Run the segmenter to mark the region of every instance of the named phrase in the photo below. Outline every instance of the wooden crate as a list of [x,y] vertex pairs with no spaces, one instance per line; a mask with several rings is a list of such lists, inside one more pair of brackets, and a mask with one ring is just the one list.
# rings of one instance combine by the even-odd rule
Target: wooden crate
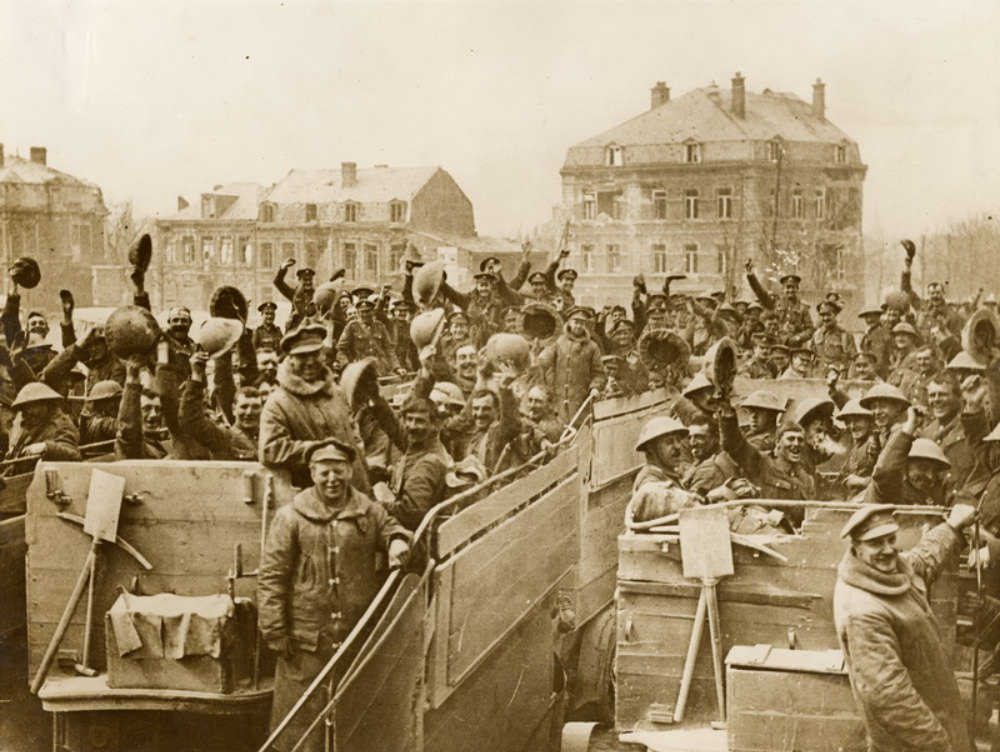
[[852,694],[840,650],[816,651],[777,649],[764,646],[736,646],[728,653],[726,674],[728,719],[727,729],[730,752],[792,752],[796,750],[815,752],[860,752],[867,748],[866,733]]

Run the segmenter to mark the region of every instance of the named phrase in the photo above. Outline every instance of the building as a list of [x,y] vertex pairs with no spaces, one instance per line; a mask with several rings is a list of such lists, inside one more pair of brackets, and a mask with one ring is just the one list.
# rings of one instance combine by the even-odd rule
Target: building
[[295,284],[294,270],[307,266],[317,270],[317,284],[328,278],[334,269],[344,266],[348,280],[389,283],[400,280],[407,254],[434,257],[435,236],[475,237],[473,205],[451,176],[439,167],[392,168],[383,165],[359,170],[355,163],[344,162],[339,170],[292,170],[270,189],[252,182],[218,186],[190,205],[180,198],[176,215],[157,221],[151,282],[146,286],[156,295],[160,308],[182,303],[197,308],[206,308],[213,290],[224,283],[239,287],[255,305],[278,295],[271,281],[284,258],[297,259],[288,280]]
[[47,148],[31,146],[29,159],[4,154],[4,147],[0,145],[0,245],[5,270],[17,256],[30,256],[39,263],[42,275],[40,284],[32,290],[23,292],[25,308],[55,311],[60,309],[59,289],[72,290],[78,307],[93,305],[93,267],[107,263],[104,224],[108,211],[98,186],[47,166]]
[[727,289],[739,297],[749,294],[742,281],[744,260],[753,258],[760,275],[772,279],[792,270],[802,275],[805,295],[836,288],[851,303],[859,286],[863,296],[861,227],[862,184],[867,168],[861,161],[858,145],[826,118],[825,85],[817,79],[810,104],[789,93],[747,91],[744,78],[737,72],[727,92],[712,84],[673,99],[663,81],[653,86],[650,110],[569,148],[562,170],[562,200],[544,234],[551,240],[569,228],[570,264],[580,272],[577,300],[596,306],[630,299],[634,274],[661,279],[668,274],[688,274],[678,289]]

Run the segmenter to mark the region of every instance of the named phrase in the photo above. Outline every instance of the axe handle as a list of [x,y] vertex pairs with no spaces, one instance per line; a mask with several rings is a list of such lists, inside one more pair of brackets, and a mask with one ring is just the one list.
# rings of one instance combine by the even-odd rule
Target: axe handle
[[51,668],[61,642],[82,596],[83,591],[90,579],[90,573],[96,560],[96,550],[100,540],[95,537],[88,555],[68,602],[49,645],[33,680],[30,689],[31,693],[36,695],[43,684]]
[[673,723],[682,723],[691,686],[698,651],[702,638],[707,608],[707,602],[704,587],[700,594],[696,609],[689,645],[682,673],[681,682],[673,716]]
[[712,580],[704,580],[702,591],[706,599],[713,663],[719,718],[720,722],[726,722],[724,672],[721,641],[722,637],[716,587],[716,582]]

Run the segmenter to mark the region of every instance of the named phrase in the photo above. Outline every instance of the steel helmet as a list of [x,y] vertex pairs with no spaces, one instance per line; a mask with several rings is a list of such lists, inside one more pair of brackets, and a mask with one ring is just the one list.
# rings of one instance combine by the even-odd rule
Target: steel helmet
[[125,359],[137,355],[144,355],[154,347],[161,333],[160,328],[154,317],[147,309],[137,306],[123,306],[112,312],[104,326],[108,347],[118,358]]
[[222,285],[214,290],[210,300],[209,311],[211,316],[229,319],[234,319],[245,323],[249,314],[249,305],[242,291],[232,285]]
[[873,401],[880,399],[897,401],[908,407],[911,403],[896,386],[883,382],[881,382],[872,386],[859,401],[861,406],[867,409],[871,409]]
[[412,286],[414,296],[418,303],[425,306],[429,305],[437,295],[441,285],[446,276],[444,261],[436,260],[421,266],[414,275]]
[[488,340],[485,347],[487,358],[494,363],[506,362],[510,363],[520,370],[526,368],[530,360],[530,345],[526,339],[520,335],[511,333],[502,332],[492,335]]
[[641,451],[647,443],[660,437],[676,433],[687,435],[688,431],[687,427],[677,420],[673,418],[665,416],[658,416],[649,420],[642,428],[635,446],[635,451]]
[[438,329],[443,323],[445,319],[445,309],[438,308],[423,312],[415,316],[410,323],[410,337],[418,350],[428,345],[433,340]]
[[23,256],[16,259],[9,268],[9,272],[14,282],[19,286],[30,290],[39,284],[41,277],[41,273],[38,263],[32,258]]
[[120,397],[123,392],[122,386],[117,382],[113,380],[103,380],[95,383],[87,396],[87,400],[93,402],[108,399]]
[[825,398],[807,397],[797,402],[789,409],[788,419],[803,426],[816,420],[832,416],[836,408],[832,400]]
[[739,405],[744,408],[754,408],[768,410],[780,413],[785,411],[786,400],[769,390],[760,389],[753,392],[746,397]]
[[315,289],[313,296],[313,301],[319,313],[325,315],[331,311],[340,297],[345,285],[340,282],[335,281],[324,283]]
[[714,385],[701,370],[692,379],[684,389],[681,395],[688,399],[693,395],[706,389],[714,389]]
[[128,261],[138,270],[143,272],[147,270],[152,256],[152,242],[150,234],[143,234],[128,251]]
[[912,444],[906,459],[922,459],[934,461],[942,465],[946,468],[951,468],[951,462],[948,460],[940,446],[935,441],[925,438],[916,438]]
[[466,402],[464,394],[459,386],[451,382],[442,381],[435,383],[430,396],[432,401],[458,406],[464,406]]
[[986,368],[985,364],[975,358],[965,350],[960,350],[945,367],[948,370],[965,370],[981,372],[985,372]]
[[849,399],[839,411],[836,415],[837,420],[843,420],[847,418],[873,418],[871,411],[863,407],[858,399]]
[[373,388],[377,393],[378,387],[375,357],[367,357],[361,360],[348,363],[344,368],[340,377],[340,386],[344,391],[353,410],[361,406],[356,403],[356,399],[359,395],[359,387],[365,386],[369,389]]
[[907,294],[900,291],[894,291],[887,294],[885,298],[885,306],[895,308],[904,311],[909,308],[910,303]]
[[24,406],[31,404],[49,401],[59,401],[63,399],[61,395],[46,384],[42,382],[30,382],[21,388],[11,405],[14,410]]
[[198,345],[212,357],[218,357],[229,351],[239,341],[244,329],[242,322],[236,319],[216,316],[207,319],[203,322],[194,339]]

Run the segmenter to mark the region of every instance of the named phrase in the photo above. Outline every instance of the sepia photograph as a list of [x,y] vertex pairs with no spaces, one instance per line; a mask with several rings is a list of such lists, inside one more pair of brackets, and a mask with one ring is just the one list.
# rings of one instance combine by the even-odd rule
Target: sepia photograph
[[1000,5],[994,0],[140,0],[0,0],[0,752],[1000,752]]

